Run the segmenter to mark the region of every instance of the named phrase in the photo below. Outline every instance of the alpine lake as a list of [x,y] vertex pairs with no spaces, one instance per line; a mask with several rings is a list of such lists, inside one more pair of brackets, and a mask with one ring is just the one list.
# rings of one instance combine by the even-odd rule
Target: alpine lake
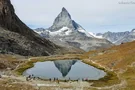
[[58,78],[60,80],[69,80],[67,79],[74,80],[85,80],[83,79],[92,80],[97,80],[104,77],[105,75],[106,77],[106,72],[104,72],[104,71],[87,64],[84,63],[80,60],[55,60],[57,61],[52,61],[38,62],[34,63],[34,67],[28,69],[23,72],[24,77],[25,76],[32,75],[36,77],[38,77],[42,79],[51,79]]

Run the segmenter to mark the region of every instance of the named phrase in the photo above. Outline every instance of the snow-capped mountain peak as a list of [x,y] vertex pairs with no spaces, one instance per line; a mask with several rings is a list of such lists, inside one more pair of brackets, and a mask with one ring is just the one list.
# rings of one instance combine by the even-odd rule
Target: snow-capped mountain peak
[[[76,35],[94,38],[93,36],[88,33],[85,29],[73,20],[72,20],[71,16],[67,10],[63,7],[60,13],[56,18],[54,21],[52,26],[44,31],[45,30],[41,29],[45,32],[46,35],[46,32],[53,36],[57,35],[58,37],[58,35],[61,36],[69,36],[74,35],[75,36]],[[42,32],[41,30],[40,32]]]
[[[54,42],[55,44],[60,45],[65,45],[63,46],[67,45],[72,46],[77,48],[82,49],[86,51],[92,50],[104,47],[110,47],[112,44],[108,41],[104,39],[103,40],[96,38],[95,37],[93,34],[89,33],[80,25],[73,20],[72,20],[71,16],[68,11],[64,8],[62,8],[62,10],[59,15],[58,15],[54,21],[53,25],[49,28],[44,30],[43,28],[42,31],[38,30],[34,30],[39,33],[40,33],[40,35]],[[63,43],[65,44],[62,44]]]

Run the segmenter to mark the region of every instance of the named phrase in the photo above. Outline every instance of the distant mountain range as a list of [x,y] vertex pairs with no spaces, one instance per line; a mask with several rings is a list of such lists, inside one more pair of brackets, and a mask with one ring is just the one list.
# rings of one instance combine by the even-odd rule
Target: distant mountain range
[[71,46],[82,49],[86,51],[93,50],[101,48],[105,48],[109,47],[113,45],[112,43],[105,39],[100,39],[95,37],[91,34],[87,32],[84,28],[73,20],[72,20],[71,16],[65,8],[63,7],[61,12],[60,13],[56,18],[54,21],[53,25],[47,29],[42,28],[38,28],[33,31],[37,32],[39,34],[43,37],[50,40],[56,44],[62,46]]
[[118,32],[108,32],[101,34],[103,33],[97,33],[95,36],[102,38],[104,38],[108,40],[117,45],[121,44],[122,43],[131,42],[135,40],[135,29],[131,30],[133,31]]

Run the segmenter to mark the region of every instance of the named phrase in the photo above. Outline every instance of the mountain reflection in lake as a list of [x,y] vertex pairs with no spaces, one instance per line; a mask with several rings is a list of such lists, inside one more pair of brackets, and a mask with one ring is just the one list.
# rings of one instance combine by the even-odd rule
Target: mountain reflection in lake
[[93,66],[88,65],[78,60],[56,60],[58,61],[53,61],[39,62],[35,63],[34,67],[29,69],[24,72],[24,75],[30,75],[34,74],[32,75],[39,77],[43,79],[55,78],[64,79],[69,79],[69,78],[73,80],[80,79],[87,79],[85,78],[92,80],[96,80],[105,76],[107,74],[103,71],[98,69],[93,67]]
[[72,65],[73,65],[78,61],[76,60],[67,60],[63,61],[65,60],[61,61],[60,60],[58,61],[54,61],[54,63],[55,65],[62,74],[63,78],[64,77],[68,74],[71,69]]

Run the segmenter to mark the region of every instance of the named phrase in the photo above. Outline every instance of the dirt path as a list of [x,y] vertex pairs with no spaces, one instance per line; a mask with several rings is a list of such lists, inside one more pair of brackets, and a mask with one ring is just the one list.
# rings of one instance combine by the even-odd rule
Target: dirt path
[[2,75],[2,76],[5,80],[7,78],[8,79],[17,80],[13,83],[22,83],[23,84],[24,83],[32,86],[36,88],[38,89],[36,90],[44,89],[42,90],[47,90],[44,88],[55,88],[55,90],[65,90],[63,89],[68,90],[68,89],[73,90],[85,90],[82,88],[86,87],[89,88],[92,83],[91,84],[87,82],[77,81],[79,82],[76,81],[72,82],[74,81],[64,82],[60,82],[59,84],[56,82],[50,81],[52,82],[48,81],[38,80],[34,80],[26,81],[26,77],[21,76],[17,76],[16,78],[16,76],[12,76]]
[[119,90],[121,88],[125,88],[127,84],[126,80],[122,80],[121,83],[112,85],[112,86],[99,87],[90,87],[98,90]]

